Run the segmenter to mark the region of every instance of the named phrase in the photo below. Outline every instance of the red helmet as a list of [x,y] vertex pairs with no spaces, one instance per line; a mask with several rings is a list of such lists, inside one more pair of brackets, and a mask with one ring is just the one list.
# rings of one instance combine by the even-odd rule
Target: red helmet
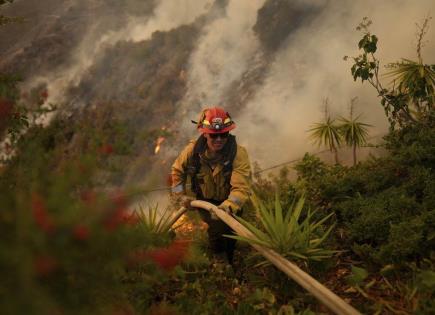
[[235,123],[231,118],[228,112],[226,112],[223,108],[217,107],[212,107],[202,111],[198,124],[198,130],[203,133],[223,133],[228,132],[236,127]]

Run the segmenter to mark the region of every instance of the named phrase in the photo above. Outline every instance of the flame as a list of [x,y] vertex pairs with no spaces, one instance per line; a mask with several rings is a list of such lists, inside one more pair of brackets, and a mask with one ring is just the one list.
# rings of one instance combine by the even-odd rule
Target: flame
[[165,138],[161,136],[159,137],[158,137],[156,141],[156,145],[154,153],[157,154],[158,154],[161,148],[161,144],[165,141]]
[[187,215],[183,214],[177,221],[174,225],[178,227],[176,229],[177,235],[179,235],[185,237],[192,236],[197,230],[204,231],[208,228],[206,223],[202,221],[198,222],[193,222]]

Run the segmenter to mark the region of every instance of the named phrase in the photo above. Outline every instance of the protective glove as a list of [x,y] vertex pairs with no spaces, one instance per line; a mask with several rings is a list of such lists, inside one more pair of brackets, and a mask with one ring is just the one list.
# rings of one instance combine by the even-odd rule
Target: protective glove
[[224,211],[228,214],[231,214],[232,213],[232,209],[231,205],[227,203],[225,201],[219,205],[218,208]]
[[224,201],[217,207],[223,210],[228,214],[232,214],[237,212],[238,211],[240,207],[235,203],[232,201],[228,199]]
[[[228,203],[223,202],[218,206],[216,207],[224,211],[229,214],[231,214],[230,204],[229,206]],[[211,210],[210,213],[211,219],[214,220],[220,220],[218,216],[217,216],[213,210]]]

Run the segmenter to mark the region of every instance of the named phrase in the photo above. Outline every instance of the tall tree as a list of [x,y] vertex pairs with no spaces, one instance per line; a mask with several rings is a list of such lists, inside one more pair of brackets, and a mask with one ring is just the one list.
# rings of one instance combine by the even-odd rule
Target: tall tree
[[357,96],[356,98],[351,99],[349,109],[349,118],[341,117],[339,119],[340,123],[338,126],[340,132],[343,140],[348,146],[352,147],[353,155],[353,165],[356,165],[357,161],[356,149],[367,143],[368,129],[371,125],[361,122],[360,120],[361,114],[354,118],[354,106],[357,100]]
[[341,138],[340,131],[334,119],[331,118],[329,113],[328,106],[328,99],[326,98],[323,103],[324,107],[324,121],[319,123],[315,123],[309,131],[311,133],[310,138],[316,143],[320,146],[323,145],[328,147],[330,151],[334,154],[335,163],[339,165],[338,152],[338,148],[341,143]]

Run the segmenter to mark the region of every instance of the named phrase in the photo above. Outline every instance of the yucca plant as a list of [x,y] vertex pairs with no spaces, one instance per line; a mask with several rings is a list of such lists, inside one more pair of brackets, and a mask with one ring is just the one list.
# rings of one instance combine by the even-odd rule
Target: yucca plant
[[328,109],[328,99],[324,99],[324,121],[319,123],[315,123],[308,131],[310,133],[310,137],[313,142],[318,144],[319,146],[323,145],[328,147],[330,151],[334,154],[335,163],[337,164],[339,163],[338,156],[338,148],[341,143],[341,138],[338,126],[336,125],[335,120],[330,117]]
[[338,148],[341,143],[341,139],[339,129],[336,124],[334,119],[332,119],[328,116],[324,122],[319,123],[315,123],[309,131],[311,134],[310,138],[316,143],[320,146],[320,145],[324,145],[328,147],[330,151],[334,154],[335,163],[337,164],[339,163],[338,156]]
[[348,146],[352,147],[353,157],[353,165],[357,164],[356,148],[361,146],[367,143],[368,129],[371,125],[361,122],[360,119],[361,115],[359,115],[355,118],[353,117],[354,105],[356,98],[352,98],[350,105],[350,112],[349,119],[342,117],[339,118],[340,124],[338,125],[339,131],[344,141]]
[[[296,197],[288,210],[284,215],[282,207],[278,197],[276,196],[273,210],[269,209],[266,205],[254,196],[253,201],[257,214],[261,224],[261,228],[254,227],[254,225],[239,217],[237,218],[256,238],[249,238],[238,235],[236,236],[227,236],[238,240],[260,245],[274,250],[289,259],[297,259],[305,262],[312,261],[318,261],[329,258],[338,251],[326,249],[321,246],[333,229],[334,225],[332,225],[324,232],[322,226],[332,215],[332,213],[324,217],[317,222],[313,222],[313,216],[316,211],[312,212],[308,208],[305,218],[301,220],[301,215],[303,211],[306,197],[302,196],[296,202]],[[266,261],[260,264],[267,264]]]
[[402,62],[393,63],[389,65],[390,71],[385,75],[393,78],[393,82],[397,85],[397,91],[402,95],[407,95],[406,100],[411,114],[413,115],[415,119],[420,119],[428,112],[433,109],[435,102],[435,65],[431,65],[423,64],[420,56],[418,62],[406,59],[402,59]]

